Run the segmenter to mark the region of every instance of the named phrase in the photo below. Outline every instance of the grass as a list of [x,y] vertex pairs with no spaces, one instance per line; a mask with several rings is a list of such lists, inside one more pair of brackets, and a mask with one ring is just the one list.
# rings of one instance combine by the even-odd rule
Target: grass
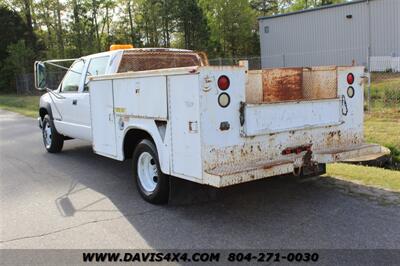
[[327,175],[355,183],[363,185],[375,187],[392,191],[400,192],[400,171],[384,169],[375,167],[359,166],[361,165],[343,164],[339,163],[337,164],[331,164],[327,165]]
[[365,116],[365,137],[367,142],[376,143],[387,147],[391,150],[394,162],[400,162],[400,108],[379,108],[381,109],[374,110],[370,113]]
[[378,143],[389,148],[391,150],[394,161],[400,163],[400,138],[399,134],[400,130],[400,73],[373,73],[371,77],[374,82],[371,83],[371,112],[366,113],[365,120],[365,137],[368,142]]
[[0,109],[16,112],[21,114],[27,116],[35,118],[38,116],[39,102],[39,100],[40,96],[19,96],[11,94],[6,94],[4,95],[0,95]]
[[[400,74],[372,74],[373,83],[371,83],[371,111],[366,113],[364,127],[365,138],[367,142],[380,144],[390,149],[392,158],[395,163],[400,163]],[[400,192],[400,171],[384,169],[380,168],[338,163],[339,164],[332,164],[327,166],[327,175],[348,181],[368,186],[376,187],[394,191]]]

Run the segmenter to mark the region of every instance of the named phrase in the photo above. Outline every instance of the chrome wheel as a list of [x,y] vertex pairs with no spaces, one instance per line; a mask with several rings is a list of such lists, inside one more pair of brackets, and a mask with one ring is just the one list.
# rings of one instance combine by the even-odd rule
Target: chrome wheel
[[43,137],[45,144],[46,148],[50,148],[51,144],[52,138],[51,128],[48,122],[46,123],[45,124],[43,128]]
[[140,155],[137,162],[137,169],[138,175],[140,182],[141,185],[146,192],[149,193],[153,192],[156,188],[158,180],[158,172],[157,165],[155,160],[151,154],[147,152],[144,152],[140,154]]

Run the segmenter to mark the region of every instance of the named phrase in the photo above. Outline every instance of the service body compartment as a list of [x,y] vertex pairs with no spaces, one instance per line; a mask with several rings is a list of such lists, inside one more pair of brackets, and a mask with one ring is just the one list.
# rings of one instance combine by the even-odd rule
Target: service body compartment
[[182,175],[197,179],[201,182],[202,178],[202,158],[200,134],[199,90],[199,75],[176,75],[174,76],[168,76],[169,110],[170,117],[169,122],[171,130],[171,155],[172,175]]
[[135,78],[123,79],[116,79],[113,81],[114,99],[115,108],[126,116],[148,118],[152,118],[158,120],[167,120],[168,113],[167,110],[167,95],[166,76],[156,76],[152,77]]
[[[204,184],[221,187],[276,175],[291,173],[303,167],[313,167],[319,164],[341,161],[358,156],[387,153],[380,145],[364,144],[363,133],[363,67],[325,67],[290,70],[287,74],[284,69],[276,70],[249,71],[244,67],[219,67],[203,66],[120,74],[95,78],[91,81],[90,90],[92,109],[93,146],[96,152],[119,160],[126,158],[124,151],[125,138],[132,129],[139,129],[148,133],[156,145],[162,173]],[[271,82],[264,79],[277,75],[294,77],[289,87],[295,89],[293,94],[280,82]],[[222,75],[229,78],[229,87],[224,90],[219,87],[218,80]],[[219,102],[219,98],[223,93],[229,95],[229,104],[225,106]],[[354,74],[354,82],[349,85],[346,78],[349,73]],[[281,94],[279,90],[288,90]],[[351,86],[353,93],[348,93]]]
[[117,155],[117,150],[115,130],[114,100],[113,97],[112,80],[102,80],[100,81],[96,81],[96,85],[90,92],[91,121],[93,149],[96,153],[106,156],[115,158]]
[[[182,68],[175,71],[147,71],[140,73],[133,73],[127,77],[121,74],[92,79],[90,83],[90,96],[94,103],[92,115],[95,121],[104,121],[93,124],[94,146],[95,152],[110,157],[122,160],[129,155],[124,154],[123,147],[127,133],[132,129],[138,129],[147,132],[153,139],[157,147],[162,171],[167,174],[178,176],[201,183],[202,179],[202,165],[200,135],[199,89],[199,76],[197,72],[193,72],[193,68]],[[117,154],[110,154],[106,149],[105,141],[99,137],[109,133],[113,127],[116,141],[114,145]],[[112,124],[106,123],[104,119],[108,119],[108,114],[116,121]],[[109,98],[107,109],[99,99]],[[97,115],[105,112],[101,117]]]

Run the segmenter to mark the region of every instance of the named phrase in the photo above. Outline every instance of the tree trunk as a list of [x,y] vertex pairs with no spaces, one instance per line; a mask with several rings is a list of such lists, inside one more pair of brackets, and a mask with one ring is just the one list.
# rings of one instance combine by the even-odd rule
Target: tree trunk
[[128,9],[129,20],[130,32],[130,36],[132,45],[135,45],[135,37],[133,25],[133,21],[131,7],[131,1],[128,1],[127,5]]
[[35,37],[33,32],[32,17],[31,9],[32,7],[30,1],[31,0],[25,0],[23,1],[24,7],[24,15],[26,20],[26,24],[28,31],[28,41],[27,45],[33,49],[35,52],[36,48],[36,42]]
[[73,3],[73,10],[74,22],[74,26],[76,34],[76,44],[79,55],[80,56],[82,56],[82,48],[81,31],[80,26],[79,9],[78,4],[76,0],[74,0]]
[[99,53],[101,50],[101,43],[98,29],[97,14],[97,5],[96,0],[94,0],[92,1],[92,5],[93,11],[92,16],[94,24],[95,36],[96,36],[97,50]]
[[63,58],[65,57],[64,47],[64,43],[62,30],[61,17],[61,8],[59,0],[57,0],[56,3],[56,10],[55,15],[57,19],[57,29],[56,31],[58,44],[59,50],[58,52],[60,57]]

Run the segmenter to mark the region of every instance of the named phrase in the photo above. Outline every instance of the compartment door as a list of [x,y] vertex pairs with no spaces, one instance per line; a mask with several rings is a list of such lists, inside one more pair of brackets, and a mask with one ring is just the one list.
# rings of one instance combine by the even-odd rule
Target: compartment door
[[171,130],[172,158],[172,172],[196,178],[200,178],[202,175],[201,159],[200,136],[199,96],[198,87],[198,75],[183,75],[179,76],[168,76],[169,90],[168,89],[170,104],[169,103]]
[[342,114],[342,104],[339,98],[334,99],[318,100],[312,101],[290,102],[286,102],[266,104],[246,104],[244,109],[241,114],[244,118],[244,123],[241,134],[245,136],[252,136],[285,132],[295,130],[302,130],[321,127],[338,125],[343,123]]
[[113,97],[113,85],[111,80],[105,80],[103,81],[92,81],[90,89],[90,96],[92,131],[93,150],[97,153],[105,156],[113,158],[117,156],[116,143],[115,120]]

